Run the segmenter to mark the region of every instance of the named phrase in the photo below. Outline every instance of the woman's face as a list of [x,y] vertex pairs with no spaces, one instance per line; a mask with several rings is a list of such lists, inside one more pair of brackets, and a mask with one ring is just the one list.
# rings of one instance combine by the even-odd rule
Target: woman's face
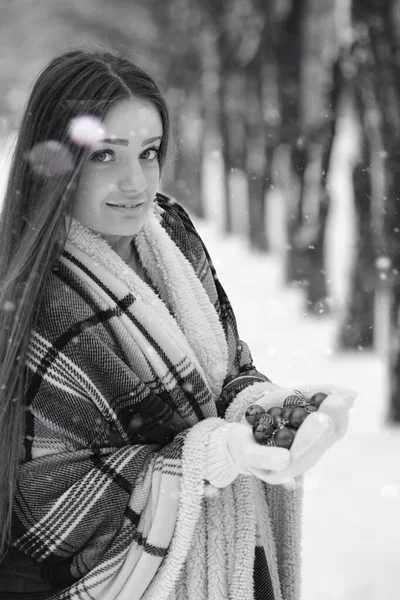
[[158,189],[160,172],[158,158],[158,152],[163,134],[161,117],[152,103],[141,99],[131,99],[118,102],[109,110],[103,122],[106,138],[93,146],[81,173],[73,209],[73,215],[80,223],[97,232],[112,235],[134,235],[141,229]]

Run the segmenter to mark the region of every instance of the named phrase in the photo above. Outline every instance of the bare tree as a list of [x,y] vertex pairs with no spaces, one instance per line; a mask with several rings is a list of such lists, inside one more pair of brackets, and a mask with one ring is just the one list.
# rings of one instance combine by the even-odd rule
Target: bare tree
[[248,182],[248,188],[249,234],[251,247],[261,251],[268,251],[266,220],[266,194],[271,185],[272,179],[272,154],[268,136],[269,130],[268,126],[266,104],[267,104],[265,78],[268,73],[266,65],[271,65],[273,58],[273,53],[270,35],[273,24],[273,4],[266,5],[262,0],[254,3],[253,20],[258,25],[245,33],[251,35],[252,45],[245,64],[245,72],[246,90],[244,98],[245,106],[245,120],[246,132],[244,166]]
[[281,177],[287,181],[285,188],[285,200],[287,221],[286,278],[288,282],[299,282],[305,290],[307,310],[316,314],[326,313],[328,309],[325,270],[324,243],[327,219],[330,202],[329,194],[326,186],[337,116],[340,80],[335,64],[333,29],[334,0],[293,0],[285,5],[285,11],[280,7],[278,23],[279,31],[277,58],[281,123],[280,142],[286,149],[287,162]]
[[373,216],[373,192],[372,171],[374,148],[374,141],[379,133],[376,122],[377,101],[371,77],[374,69],[373,59],[366,30],[355,26],[357,38],[348,57],[343,52],[342,67],[348,75],[352,100],[354,108],[353,112],[359,122],[360,140],[358,159],[354,166],[352,179],[354,203],[356,218],[355,257],[350,278],[350,289],[346,313],[339,336],[339,348],[346,349],[372,348],[373,342],[374,294],[376,279],[375,264],[379,243],[377,239]]
[[[355,269],[352,280],[352,294],[345,328],[341,336],[342,344],[348,347],[371,347],[376,333],[375,327],[387,323],[389,346],[388,372],[390,401],[389,420],[400,422],[400,345],[399,326],[400,304],[400,222],[400,60],[398,44],[400,38],[399,5],[397,0],[372,0],[366,3],[361,0],[352,0],[352,15],[355,38],[351,54],[350,69],[357,111],[360,115],[362,127],[362,149],[360,161],[354,172],[354,189],[358,221],[358,251]],[[390,319],[374,321],[374,316],[380,313],[374,303],[381,301],[376,291],[382,289],[382,278],[389,297],[388,307]],[[381,175],[383,181],[381,194],[373,191],[377,189],[376,181]]]
[[199,217],[203,217],[205,212],[203,200],[204,196],[202,186],[202,167],[204,150],[205,120],[205,92],[203,84],[203,41],[202,30],[205,25],[202,11],[196,2],[189,0],[173,0],[166,2],[159,0],[153,14],[164,43],[162,60],[166,63],[165,76],[168,87],[168,98],[173,118],[173,131],[174,149],[165,184],[166,191],[176,197]]
[[211,38],[214,42],[213,46],[215,53],[215,73],[217,81],[218,101],[215,107],[216,111],[215,122],[220,136],[223,167],[224,229],[229,234],[233,229],[233,222],[231,201],[232,193],[231,174],[234,169],[243,168],[245,143],[244,130],[244,104],[245,84],[244,71],[238,56],[240,50],[243,33],[241,28],[242,22],[239,0],[206,0],[203,4],[208,16]]

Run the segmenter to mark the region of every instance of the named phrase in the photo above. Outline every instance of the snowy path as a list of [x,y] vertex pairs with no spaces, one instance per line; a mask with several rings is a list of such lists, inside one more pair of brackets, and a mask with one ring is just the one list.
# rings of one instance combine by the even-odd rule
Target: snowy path
[[376,352],[355,351],[344,354],[336,351],[336,334],[347,294],[349,271],[354,254],[354,214],[349,182],[351,164],[357,151],[357,133],[350,115],[343,115],[339,123],[330,176],[332,201],[327,231],[326,266],[335,313],[331,316],[320,318],[304,316],[301,291],[283,286],[282,240],[284,231],[282,216],[282,199],[277,190],[270,198],[268,222],[272,253],[267,257],[250,251],[239,234],[245,229],[246,209],[239,186],[233,202],[237,235],[223,238],[219,232],[222,222],[220,159],[218,151],[210,151],[204,172],[206,211],[213,223],[196,220],[199,230],[208,246],[221,280],[233,304],[241,336],[250,346],[256,366],[273,380],[284,386],[331,382],[358,390],[359,396],[352,410],[349,431],[337,446],[331,449],[306,476],[303,530],[303,600],[394,600],[400,597],[397,570],[400,566],[400,519],[398,513],[400,494],[400,428],[390,428],[387,424],[386,366],[383,358]]
[[327,231],[326,268],[335,312],[329,317],[318,318],[303,316],[302,296],[299,290],[283,287],[282,239],[284,233],[282,199],[277,191],[270,197],[268,221],[272,253],[268,257],[249,251],[240,234],[245,229],[246,207],[239,187],[234,199],[236,235],[227,238],[220,235],[222,217],[220,167],[220,158],[217,150],[210,151],[204,172],[206,212],[213,222],[196,221],[213,258],[220,278],[232,302],[236,315],[240,333],[250,346],[256,366],[273,380],[284,386],[331,382],[358,390],[359,396],[352,410],[349,431],[337,446],[331,449],[306,476],[303,530],[303,600],[394,600],[400,597],[397,570],[400,566],[400,519],[398,513],[400,494],[400,428],[389,428],[386,422],[386,366],[383,358],[375,352],[356,351],[343,354],[336,351],[336,334],[348,290],[348,274],[354,254],[354,217],[350,183],[350,168],[357,151],[357,132],[350,114],[345,115],[339,120],[330,173],[330,188],[332,199]]
[[[332,317],[316,318],[302,317],[301,292],[282,287],[279,259],[252,254],[238,237],[221,239],[215,229],[205,222],[197,220],[198,228],[208,246],[221,280],[233,304],[241,335],[250,345],[256,366],[281,385],[333,382],[356,389],[360,394],[353,408],[350,428],[344,439],[327,453],[305,478],[303,600],[387,600],[398,597],[397,573],[395,567],[400,565],[398,542],[400,538],[400,520],[397,513],[400,485],[398,458],[400,454],[400,431],[392,431],[384,426],[384,363],[373,353],[336,354],[333,349],[336,319]],[[232,257],[236,265],[232,269]]]

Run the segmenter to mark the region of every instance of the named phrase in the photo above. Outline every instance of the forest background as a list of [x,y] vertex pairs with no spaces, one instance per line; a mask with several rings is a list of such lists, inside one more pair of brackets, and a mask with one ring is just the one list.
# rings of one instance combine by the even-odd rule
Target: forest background
[[[343,383],[359,389],[347,373],[355,368],[360,389],[374,392],[361,398],[362,408],[356,407],[357,424],[347,443],[306,479],[304,600],[388,600],[395,593],[396,537],[400,532],[391,521],[394,512],[387,503],[400,497],[400,484],[396,456],[399,449],[400,393],[399,279],[400,263],[400,0],[51,0],[1,0],[0,9],[0,136],[5,164],[31,84],[46,62],[58,51],[79,44],[99,43],[115,48],[150,72],[166,92],[173,119],[174,142],[163,180],[163,190],[178,199],[192,214],[210,245],[221,278],[231,295],[240,322],[249,330],[257,365],[280,384],[318,381],[321,370],[329,375],[340,364]],[[255,319],[246,321],[250,305],[271,315],[262,333]],[[344,527],[339,536],[337,524],[323,521],[341,519]],[[338,492],[347,485],[348,506]],[[350,471],[355,453],[358,478]],[[252,288],[250,272],[260,284]],[[321,547],[330,566],[321,559]],[[341,543],[352,551],[344,553]],[[357,516],[353,513],[365,501]]]

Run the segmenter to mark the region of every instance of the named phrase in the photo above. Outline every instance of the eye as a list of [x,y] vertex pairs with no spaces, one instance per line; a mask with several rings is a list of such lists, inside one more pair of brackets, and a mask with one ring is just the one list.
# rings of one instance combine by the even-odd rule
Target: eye
[[142,152],[141,157],[141,158],[146,160],[149,161],[153,161],[157,159],[158,159],[159,148],[153,147],[152,148],[148,148]]
[[96,152],[91,156],[90,160],[94,162],[105,163],[111,162],[111,160],[113,160],[115,156],[114,151],[110,150],[101,150]]

